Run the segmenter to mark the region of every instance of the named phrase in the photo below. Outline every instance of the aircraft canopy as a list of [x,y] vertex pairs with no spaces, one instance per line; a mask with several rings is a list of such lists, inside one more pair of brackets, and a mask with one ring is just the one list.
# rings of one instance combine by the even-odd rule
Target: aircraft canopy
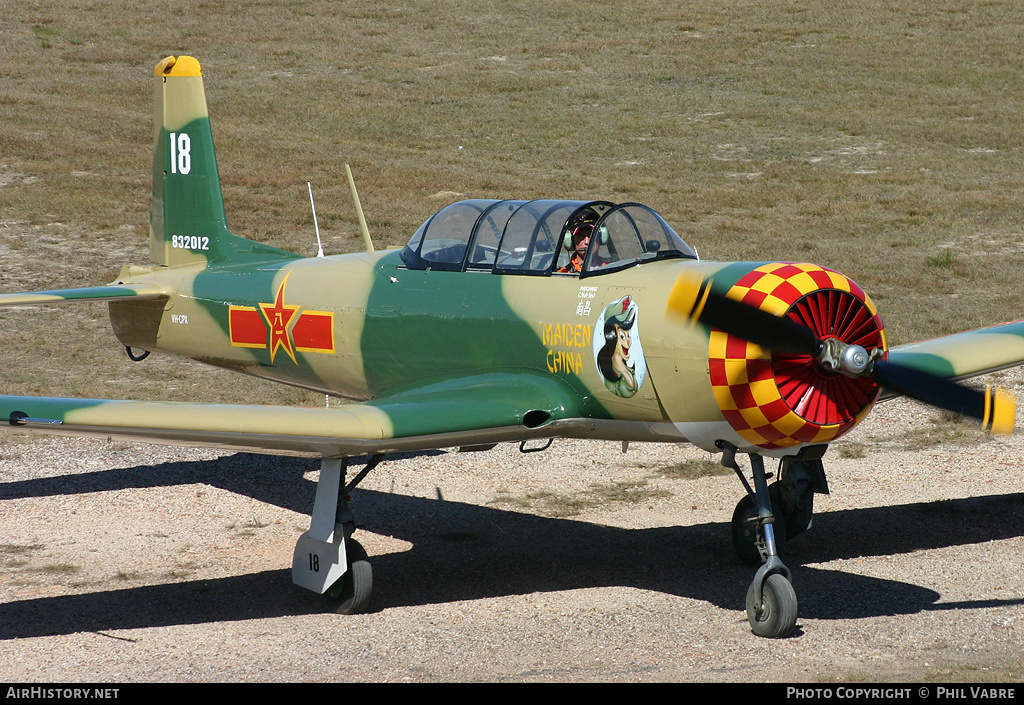
[[539,200],[534,201],[473,199],[458,202],[443,208],[424,222],[400,254],[408,268],[454,271],[476,270],[504,274],[551,275],[568,262],[572,252],[572,233],[582,225],[594,228],[580,277],[616,270],[655,259],[678,258],[697,259],[697,255],[653,209],[638,203],[615,204],[605,201]]

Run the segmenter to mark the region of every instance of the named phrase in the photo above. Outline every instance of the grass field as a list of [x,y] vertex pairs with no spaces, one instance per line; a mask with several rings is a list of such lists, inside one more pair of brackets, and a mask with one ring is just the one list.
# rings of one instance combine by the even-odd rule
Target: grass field
[[[351,163],[376,245],[401,245],[434,210],[460,197],[599,198],[643,201],[662,213],[705,259],[807,260],[838,269],[858,281],[877,301],[895,344],[1024,316],[1021,267],[1024,262],[1024,159],[1021,120],[1024,101],[1024,4],[1006,1],[863,0],[859,2],[607,2],[405,2],[266,0],[241,3],[219,0],[153,5],[114,1],[0,1],[0,291],[107,283],[125,262],[145,262],[150,190],[152,67],[167,54],[191,53],[203,63],[230,224],[235,233],[312,255],[317,251],[305,182],[313,182],[326,249],[332,254],[361,248],[343,166]],[[304,402],[304,395],[170,361],[129,364],[105,324],[103,307],[0,313],[0,341],[7,356],[4,392]]]

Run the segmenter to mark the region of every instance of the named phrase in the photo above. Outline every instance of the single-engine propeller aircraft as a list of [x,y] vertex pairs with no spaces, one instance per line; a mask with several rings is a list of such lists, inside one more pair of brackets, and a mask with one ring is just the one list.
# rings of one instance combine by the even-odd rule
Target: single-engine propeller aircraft
[[[321,459],[321,470],[309,529],[296,542],[292,571],[294,583],[333,598],[340,613],[364,611],[371,597],[372,573],[365,550],[352,537],[355,525],[347,494],[388,452],[449,447],[484,449],[500,442],[572,438],[691,443],[722,456],[746,488],[731,521],[738,556],[758,568],[745,598],[749,621],[755,634],[779,638],[793,633],[798,603],[779,547],[810,526],[814,494],[829,491],[821,459],[829,443],[853,429],[883,396],[903,395],[977,419],[992,432],[1011,432],[1016,404],[1009,392],[965,387],[958,380],[1024,363],[1024,321],[889,349],[883,324],[871,299],[850,279],[825,267],[799,262],[704,262],[652,208],[636,203],[571,200],[466,200],[448,205],[428,218],[402,249],[308,258],[233,235],[227,228],[200,63],[190,56],[171,57],[157,64],[150,265],[124,267],[116,281],[105,286],[0,295],[0,306],[106,301],[114,334],[133,359],[162,352],[354,401],[332,408],[172,403],[0,395],[0,414],[9,429],[233,449]],[[354,479],[347,480],[347,458],[373,456]],[[777,478],[769,485],[763,457],[779,459]],[[737,462],[737,454],[749,455],[752,486]]]

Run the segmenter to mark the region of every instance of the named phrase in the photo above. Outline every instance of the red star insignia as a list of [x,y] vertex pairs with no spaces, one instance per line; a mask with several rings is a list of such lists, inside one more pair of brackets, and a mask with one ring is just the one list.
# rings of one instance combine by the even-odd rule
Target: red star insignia
[[279,287],[273,304],[259,303],[260,308],[270,328],[270,348],[271,362],[272,364],[278,348],[283,348],[292,360],[296,362],[295,354],[290,336],[289,327],[300,306],[294,305],[288,305],[284,303],[285,289],[288,277],[287,275]]

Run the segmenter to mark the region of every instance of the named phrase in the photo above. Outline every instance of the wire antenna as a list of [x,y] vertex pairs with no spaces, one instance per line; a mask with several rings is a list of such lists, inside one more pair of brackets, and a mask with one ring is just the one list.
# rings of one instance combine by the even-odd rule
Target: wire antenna
[[308,180],[307,183],[313,216],[318,246],[318,252],[317,257],[324,257],[324,251],[322,245],[315,206],[311,184]]

